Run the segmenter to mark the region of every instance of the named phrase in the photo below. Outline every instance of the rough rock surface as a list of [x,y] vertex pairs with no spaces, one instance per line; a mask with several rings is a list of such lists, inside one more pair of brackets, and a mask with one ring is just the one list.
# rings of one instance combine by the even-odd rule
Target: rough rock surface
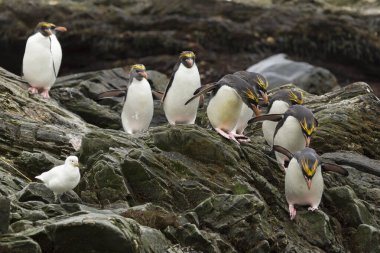
[[[2,54],[0,65],[17,74],[21,73],[21,64],[26,39],[32,32],[37,23],[44,19],[68,27],[68,32],[59,36],[64,52],[61,73],[78,73],[86,71],[112,68],[140,62],[146,64],[149,69],[155,69],[166,74],[170,74],[181,50],[191,49],[197,52],[198,65],[205,83],[214,81],[225,74],[244,69],[266,57],[281,52],[288,54],[295,59],[311,63],[329,69],[338,79],[339,85],[346,85],[355,81],[365,81],[377,88],[376,93],[380,94],[380,74],[378,70],[380,54],[378,15],[368,15],[365,10],[371,10],[376,14],[379,8],[378,1],[340,1],[270,0],[243,1],[205,0],[196,2],[189,0],[175,0],[168,3],[161,0],[117,0],[57,1],[37,0],[26,2],[24,0],[0,1],[0,47]],[[240,2],[250,2],[249,7]],[[359,9],[360,13],[351,10]]]
[[[324,174],[326,188],[320,209],[316,213],[299,206],[296,219],[290,222],[284,193],[284,176],[272,157],[262,136],[259,124],[249,126],[247,130],[252,141],[239,146],[222,138],[207,127],[207,119],[200,113],[201,126],[194,125],[172,126],[160,123],[143,133],[133,136],[112,128],[119,129],[118,121],[104,120],[103,116],[113,112],[117,120],[118,112],[93,100],[95,92],[102,91],[124,81],[111,77],[122,70],[107,70],[62,78],[52,92],[53,99],[46,100],[37,95],[29,95],[24,84],[18,77],[0,68],[0,199],[11,205],[1,205],[0,214],[8,213],[9,219],[0,219],[0,230],[7,234],[0,235],[0,252],[7,252],[140,252],[348,252],[378,252],[380,214],[379,203],[380,195],[379,170],[380,126],[376,121],[380,115],[380,102],[366,83],[357,83],[321,96],[306,94],[306,105],[313,110],[320,124],[311,144],[325,158],[343,165],[351,173],[347,178],[331,173]],[[75,191],[64,195],[60,204],[53,203],[52,192],[38,183],[29,181],[36,175],[63,161],[71,153],[80,157],[82,179]],[[85,88],[92,79],[91,89]],[[117,101],[108,101],[117,106]]]

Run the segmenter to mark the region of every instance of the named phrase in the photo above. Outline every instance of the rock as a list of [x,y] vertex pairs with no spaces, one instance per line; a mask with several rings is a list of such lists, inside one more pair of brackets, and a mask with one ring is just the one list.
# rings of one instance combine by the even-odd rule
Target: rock
[[60,165],[64,163],[64,161],[61,161],[51,156],[47,153],[33,153],[26,151],[22,151],[15,161],[15,163],[18,167],[23,168],[27,168],[25,169],[24,169],[31,178],[33,178],[38,175],[56,166]]
[[42,183],[37,183],[33,182],[29,184],[22,190],[23,191],[18,192],[18,200],[22,202],[31,201],[41,201],[45,203],[50,203],[54,202],[54,193]]
[[175,240],[181,245],[187,246],[191,246],[195,250],[202,252],[218,253],[221,252],[237,252],[232,246],[225,242],[220,238],[218,238],[220,244],[223,243],[223,248],[219,248],[218,241],[213,238],[204,231],[200,231],[197,226],[193,224],[188,223],[176,229],[170,227],[164,232]]
[[0,237],[0,252],[5,253],[27,252],[30,253],[42,253],[40,246],[35,241],[28,237],[23,236],[11,235],[5,235]]
[[322,155],[322,157],[331,160],[340,165],[347,165],[355,168],[363,172],[375,175],[376,176],[380,177],[380,161],[378,160],[371,159],[362,155],[352,152],[334,152],[332,153],[326,153]]
[[310,93],[320,95],[330,91],[338,86],[337,81],[333,74],[326,69],[320,68],[304,62],[299,62],[287,59],[287,55],[283,54],[277,54],[261,61],[249,67],[246,71],[260,73],[267,78],[269,85],[269,90],[282,85],[292,83],[304,90]]
[[338,237],[337,239],[333,230],[333,225],[328,215],[320,211],[315,211],[313,212],[307,211],[304,213],[299,211],[296,218],[298,225],[300,235],[304,237],[307,241],[316,246],[329,251],[330,252],[343,252],[344,250]]
[[51,252],[54,246],[54,252],[116,252],[140,252],[143,250],[155,250],[154,253],[161,249],[169,247],[170,243],[159,240],[165,238],[157,230],[140,227],[137,222],[130,219],[125,219],[118,215],[94,213],[75,213],[69,217],[64,217],[48,220],[41,224],[44,227],[30,229],[22,232],[22,234],[28,235],[40,244],[43,252]]
[[375,225],[376,224],[372,216],[368,210],[365,204],[359,199],[357,197],[354,191],[350,187],[346,186],[340,187],[334,187],[326,190],[325,194],[326,198],[330,204],[334,206],[338,211],[339,215],[345,223],[356,228],[358,226],[361,224]]
[[[379,158],[379,125],[375,124],[379,116],[379,101],[366,83],[356,83],[321,96],[306,95],[306,103],[314,112],[320,124],[312,141],[312,146],[320,154],[342,150],[365,156],[373,160],[366,160],[358,155],[341,161],[350,174],[347,178],[333,173],[324,173],[325,191],[319,212],[312,213],[299,207],[296,221],[290,221],[284,191],[284,178],[263,138],[259,125],[250,125],[247,132],[252,141],[240,145],[222,138],[212,130],[208,129],[204,109],[200,111],[197,121],[200,125],[185,125],[171,126],[161,124],[137,135],[130,135],[122,131],[97,127],[61,106],[54,99],[44,100],[38,95],[29,95],[20,78],[0,68],[0,195],[10,199],[9,241],[0,241],[0,248],[21,241],[38,246],[41,252],[200,252],[339,252],[346,251],[357,252],[351,242],[360,226],[364,224],[378,228],[380,213],[378,202],[380,189],[379,180],[372,167],[373,161]],[[30,183],[27,175],[36,173],[38,168],[53,158],[62,161],[69,153],[80,157],[82,179],[75,191],[69,193],[70,203],[51,204],[51,192],[36,183]],[[56,88],[75,89],[91,100],[91,93],[80,89],[82,80],[90,77],[79,73],[77,81],[73,75]],[[117,77],[116,72],[104,71],[91,76],[97,90],[106,89],[108,75]],[[33,163],[33,171],[28,171],[27,163]],[[104,81],[96,81],[96,75],[101,75]],[[169,11],[163,3],[162,12]],[[86,103],[82,103],[82,110],[86,110]]]
[[380,252],[380,229],[369,225],[364,224],[360,224],[358,228],[354,238],[353,239],[353,249],[357,252],[369,252],[371,253]]
[[0,234],[4,234],[7,233],[9,225],[10,217],[10,200],[7,198],[1,197],[0,195]]

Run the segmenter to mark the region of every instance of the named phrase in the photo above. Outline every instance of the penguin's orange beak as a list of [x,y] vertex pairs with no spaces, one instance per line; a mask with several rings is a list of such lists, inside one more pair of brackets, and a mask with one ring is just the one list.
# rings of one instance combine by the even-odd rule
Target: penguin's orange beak
[[311,179],[305,178],[307,185],[308,189],[310,190],[312,183]]
[[143,71],[139,72],[139,75],[145,78],[146,79],[148,79],[148,75],[146,71]]
[[187,58],[185,61],[188,68],[189,66],[189,68],[193,66],[194,62],[195,61],[191,58]]
[[66,28],[62,26],[59,26],[57,27],[53,30],[61,32],[65,32],[68,30]]
[[306,144],[306,147],[309,147],[311,141],[311,137],[306,135],[304,135],[305,140]]
[[268,105],[269,103],[269,98],[267,94],[267,93],[260,90],[261,95],[263,99],[265,105]]
[[257,105],[253,104],[251,104],[252,109],[254,112],[256,117],[261,115],[261,111],[259,110]]

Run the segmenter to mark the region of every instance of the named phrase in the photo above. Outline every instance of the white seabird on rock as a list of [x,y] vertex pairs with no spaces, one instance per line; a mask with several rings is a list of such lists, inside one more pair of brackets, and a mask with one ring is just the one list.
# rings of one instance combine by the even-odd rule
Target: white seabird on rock
[[71,190],[77,186],[80,180],[80,176],[78,158],[75,156],[70,156],[66,158],[66,159],[64,164],[53,168],[48,171],[43,173],[40,175],[35,177],[43,182],[46,187],[53,191],[55,196],[55,200],[57,201],[57,195],[61,194],[67,191]]

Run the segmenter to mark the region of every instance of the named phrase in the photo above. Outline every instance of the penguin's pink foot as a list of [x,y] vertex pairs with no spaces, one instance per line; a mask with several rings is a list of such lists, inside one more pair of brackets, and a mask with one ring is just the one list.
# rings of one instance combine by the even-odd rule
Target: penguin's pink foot
[[38,93],[38,89],[35,87],[31,86],[28,88],[28,92],[31,94],[37,94]]
[[48,98],[46,99],[50,98],[49,91],[48,89],[44,89],[42,93],[41,94],[43,98]]
[[239,145],[239,143],[231,133],[227,133],[221,129],[219,128],[215,128],[216,131],[225,138],[231,140],[232,140],[238,143]]
[[293,205],[289,205],[289,209],[290,219],[293,220],[295,218],[296,214],[296,210]]
[[309,211],[313,211],[318,210],[318,206],[313,206],[308,208]]

